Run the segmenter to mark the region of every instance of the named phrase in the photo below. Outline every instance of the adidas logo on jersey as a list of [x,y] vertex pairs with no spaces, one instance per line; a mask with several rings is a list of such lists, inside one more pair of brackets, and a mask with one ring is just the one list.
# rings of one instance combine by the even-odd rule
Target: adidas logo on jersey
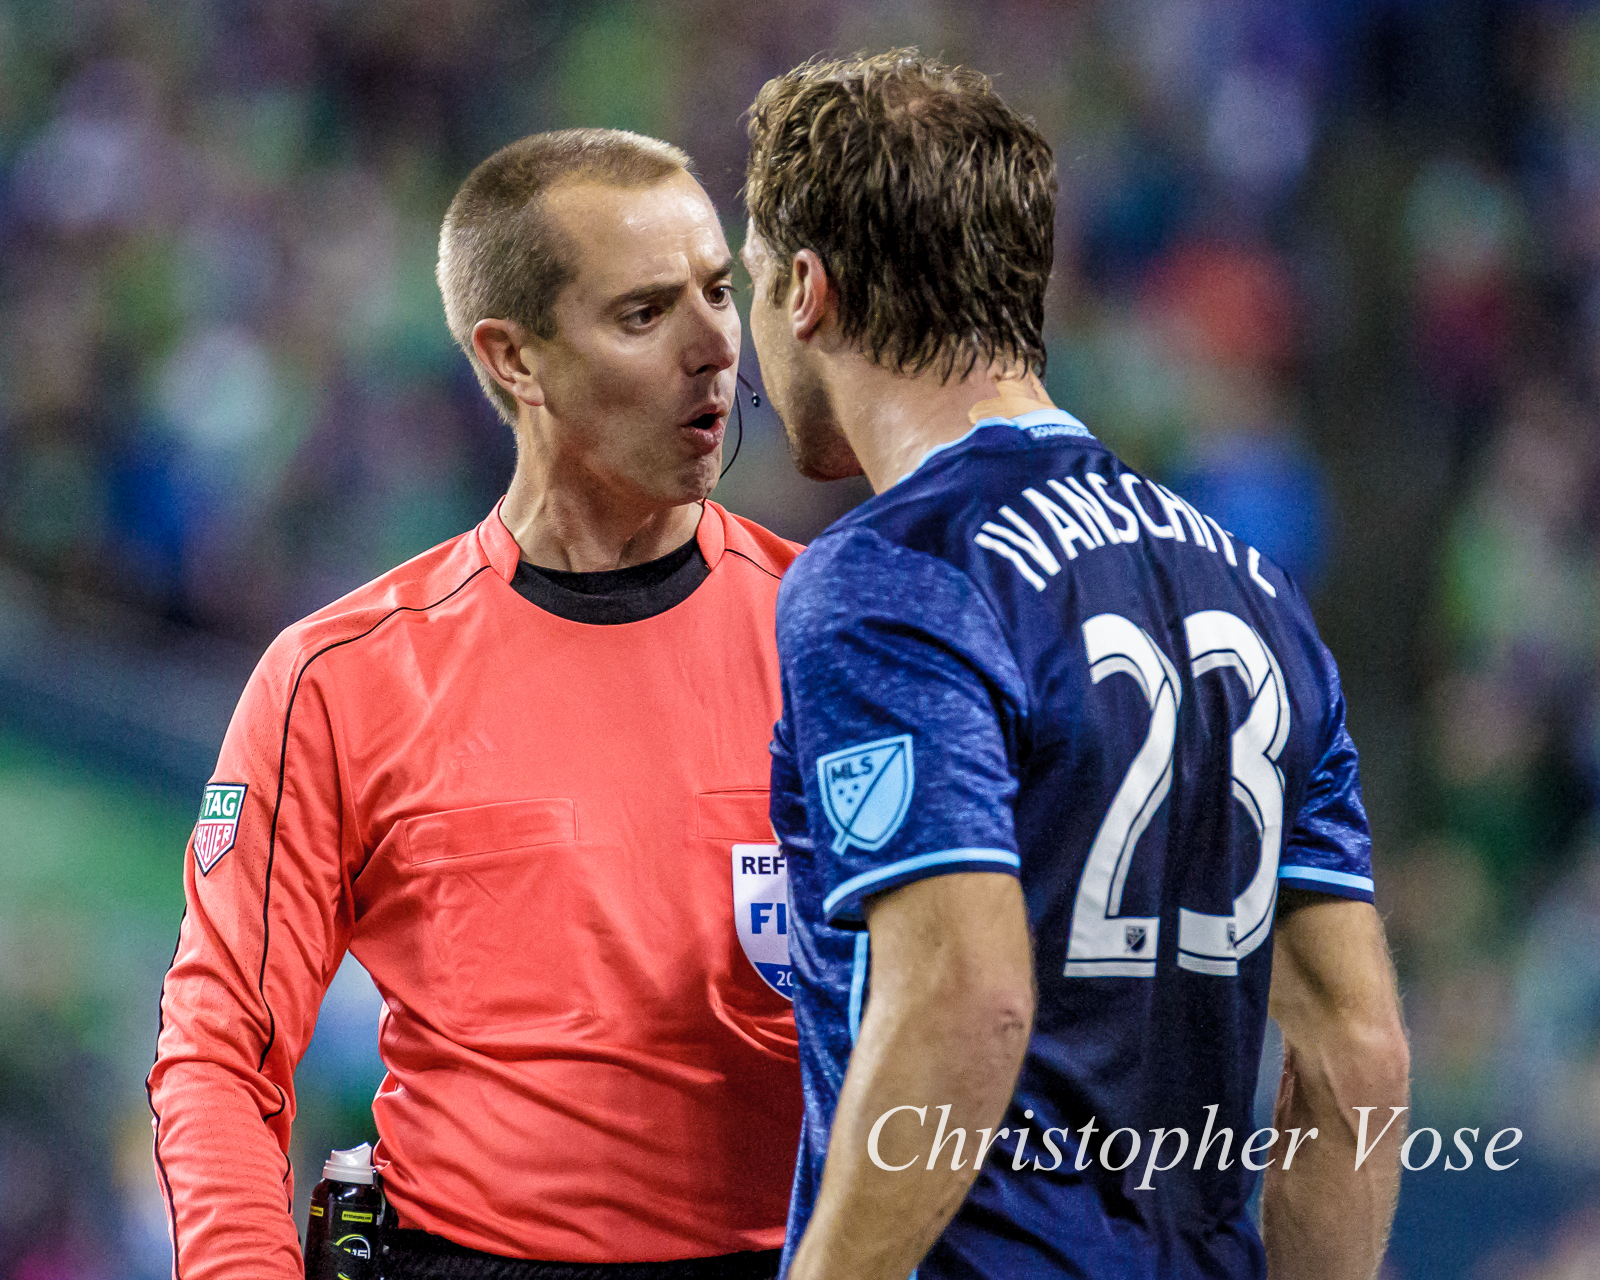
[[449,762],[451,768],[470,768],[491,762],[486,758],[497,753],[498,749],[483,730],[479,729],[473,733],[456,748]]

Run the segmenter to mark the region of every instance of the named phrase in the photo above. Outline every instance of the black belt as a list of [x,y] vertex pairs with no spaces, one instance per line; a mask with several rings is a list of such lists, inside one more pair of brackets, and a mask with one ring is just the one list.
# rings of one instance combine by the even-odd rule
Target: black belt
[[629,1263],[575,1263],[508,1258],[467,1248],[425,1231],[392,1229],[386,1232],[381,1275],[384,1280],[776,1280],[781,1250],[742,1252],[717,1257]]

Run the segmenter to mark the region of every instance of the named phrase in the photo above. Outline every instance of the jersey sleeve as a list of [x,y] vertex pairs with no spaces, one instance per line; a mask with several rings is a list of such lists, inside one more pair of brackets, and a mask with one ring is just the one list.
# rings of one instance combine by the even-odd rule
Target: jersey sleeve
[[867,530],[856,530],[825,540],[799,557],[780,590],[778,630],[786,703],[776,742],[777,768],[805,798],[804,815],[779,813],[783,777],[775,777],[774,817],[804,826],[825,921],[841,928],[860,928],[865,899],[927,876],[968,871],[1020,873],[1013,821],[1016,745],[1025,707],[1022,679],[991,611],[966,577],[941,559],[894,545]]
[[1357,751],[1346,726],[1346,703],[1332,656],[1317,642],[1322,662],[1323,683],[1328,695],[1328,709],[1324,720],[1323,751],[1309,779],[1305,797],[1289,831],[1280,863],[1279,878],[1283,885],[1370,902],[1374,900],[1370,830],[1362,796]]
[[304,1272],[292,1208],[294,1184],[287,1154],[295,1105],[292,1074],[310,1038],[321,1000],[347,946],[351,918],[349,878],[356,851],[327,705],[300,658],[280,640],[253,674],[232,719],[184,861],[186,908],[173,961],[163,985],[156,1060],[147,1083],[155,1130],[156,1173],[168,1207],[176,1274],[187,1280],[302,1280]]

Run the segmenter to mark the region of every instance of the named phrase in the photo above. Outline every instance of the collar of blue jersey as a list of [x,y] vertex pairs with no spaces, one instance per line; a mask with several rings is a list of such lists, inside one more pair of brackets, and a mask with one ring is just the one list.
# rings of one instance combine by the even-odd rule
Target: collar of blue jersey
[[1045,408],[1011,418],[993,416],[980,419],[965,433],[956,439],[933,447],[896,483],[903,481],[918,470],[934,456],[963,444],[978,431],[991,426],[1007,426],[1026,431],[1035,439],[1051,436],[1076,436],[1094,439],[1093,435],[1076,417],[1058,408]]

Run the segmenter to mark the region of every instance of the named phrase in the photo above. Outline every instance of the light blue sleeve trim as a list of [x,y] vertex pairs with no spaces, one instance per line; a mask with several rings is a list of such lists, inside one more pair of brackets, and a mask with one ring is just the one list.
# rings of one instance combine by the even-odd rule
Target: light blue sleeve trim
[[998,849],[966,848],[920,854],[855,876],[840,885],[827,895],[823,904],[824,918],[830,917],[837,903],[869,886],[905,873],[936,865],[964,862],[993,862],[1020,869],[1020,858],[1016,853]]
[[848,1011],[848,1025],[852,1047],[858,1039],[863,1008],[863,1000],[868,969],[870,934],[864,930],[856,934],[853,966]]
[[1279,879],[1298,879],[1331,884],[1373,892],[1375,888],[1373,878],[1324,869],[1290,866],[1280,868]]

